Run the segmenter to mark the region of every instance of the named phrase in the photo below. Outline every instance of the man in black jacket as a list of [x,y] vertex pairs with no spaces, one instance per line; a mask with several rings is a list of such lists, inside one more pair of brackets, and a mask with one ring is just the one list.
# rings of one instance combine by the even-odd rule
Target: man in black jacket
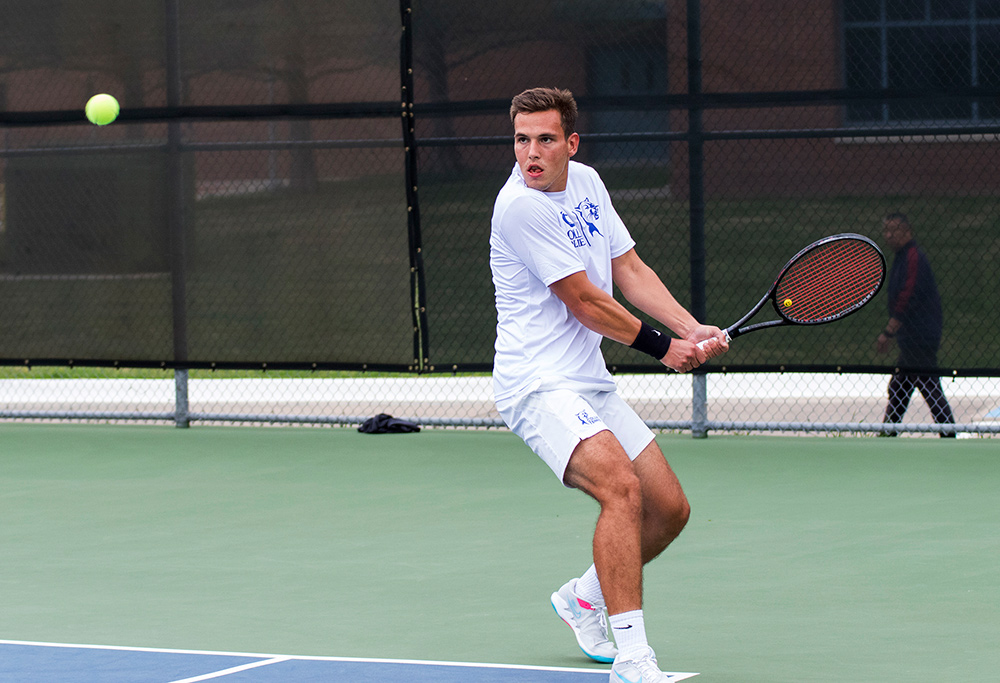
[[[897,363],[899,370],[893,375],[888,387],[888,402],[883,423],[899,423],[908,408],[914,388],[918,389],[926,401],[937,424],[954,424],[953,412],[942,390],[939,376],[917,372],[913,369],[934,369],[937,365],[937,354],[942,334],[943,319],[940,297],[929,261],[914,239],[913,232],[905,213],[892,213],[885,217],[883,228],[884,241],[896,253],[888,278],[888,293],[889,321],[877,340],[877,352],[887,354],[894,339],[898,343],[900,354]],[[940,436],[955,436],[954,431],[942,432]],[[895,436],[897,432],[887,429],[883,434]]]

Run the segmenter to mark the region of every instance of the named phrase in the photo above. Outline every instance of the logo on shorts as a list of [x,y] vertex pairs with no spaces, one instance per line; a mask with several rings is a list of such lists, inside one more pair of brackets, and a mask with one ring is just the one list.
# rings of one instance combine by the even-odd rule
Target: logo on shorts
[[584,410],[577,413],[576,416],[581,422],[581,424],[586,425],[590,425],[600,423],[601,419],[598,417],[590,415],[588,411]]

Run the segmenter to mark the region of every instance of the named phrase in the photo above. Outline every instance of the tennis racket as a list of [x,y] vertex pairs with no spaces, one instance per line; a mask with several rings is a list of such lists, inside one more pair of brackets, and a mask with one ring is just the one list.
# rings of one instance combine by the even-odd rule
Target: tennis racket
[[[839,320],[855,312],[871,301],[881,288],[884,282],[886,268],[884,255],[875,243],[864,236],[852,233],[843,233],[823,238],[802,249],[786,263],[768,292],[746,315],[725,330],[727,341],[750,332],[785,325],[819,325]],[[780,319],[746,325],[765,305],[770,300]],[[706,344],[707,340],[699,343],[700,348]]]

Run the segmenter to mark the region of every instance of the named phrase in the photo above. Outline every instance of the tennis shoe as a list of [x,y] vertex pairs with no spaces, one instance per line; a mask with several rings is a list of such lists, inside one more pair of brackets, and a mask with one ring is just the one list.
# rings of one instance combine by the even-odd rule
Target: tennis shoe
[[627,658],[620,656],[616,657],[612,666],[610,677],[610,683],[668,683],[675,678],[659,670],[654,651],[648,646]]
[[576,595],[575,590],[577,579],[572,579],[551,595],[551,603],[558,616],[572,628],[580,648],[587,656],[597,662],[610,663],[614,661],[618,653],[617,647],[608,638],[607,620],[604,606],[590,603]]

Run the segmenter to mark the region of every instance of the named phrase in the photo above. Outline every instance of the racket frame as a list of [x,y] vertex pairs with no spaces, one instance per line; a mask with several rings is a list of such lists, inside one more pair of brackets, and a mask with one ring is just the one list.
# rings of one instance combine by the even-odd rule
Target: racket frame
[[[869,302],[881,289],[885,282],[886,264],[884,255],[877,245],[869,238],[856,233],[841,233],[820,239],[803,248],[786,262],[768,291],[752,309],[738,321],[724,330],[727,342],[746,333],[762,329],[786,325],[821,325],[841,319],[857,311]],[[843,313],[825,319],[814,321],[793,320],[783,313],[775,295],[779,285],[787,272],[800,258],[819,247],[832,242],[846,239],[857,240],[868,243],[881,258],[882,274],[877,285],[869,295]],[[769,299],[780,319],[767,321],[745,326],[742,325],[759,313]]]

